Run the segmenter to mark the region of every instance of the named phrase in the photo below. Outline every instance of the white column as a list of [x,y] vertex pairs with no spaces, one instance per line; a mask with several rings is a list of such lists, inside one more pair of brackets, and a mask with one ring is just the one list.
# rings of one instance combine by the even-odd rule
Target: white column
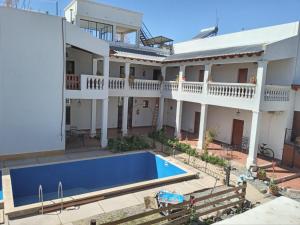
[[203,79],[204,84],[203,85],[203,92],[204,94],[208,94],[208,87],[209,77],[211,74],[211,72],[212,64],[206,64],[205,66],[204,77],[204,81]]
[[264,93],[266,78],[267,66],[268,62],[266,61],[258,61],[257,75],[256,82],[256,88],[255,99],[256,111],[260,111],[260,108],[261,104],[264,100]]
[[90,127],[91,127],[90,131],[90,135],[91,137],[95,137],[96,135],[96,99],[92,99],[91,102],[91,123]]
[[101,147],[104,148],[106,147],[108,142],[107,137],[107,128],[108,112],[108,98],[102,100],[102,115],[101,119],[102,123],[101,132]]
[[131,63],[127,62],[126,61],[124,69],[125,75],[125,88],[124,86],[125,90],[125,94],[129,89],[129,82],[130,68],[130,64]]
[[104,85],[104,98],[102,101],[102,108],[101,113],[102,111],[101,120],[102,124],[101,131],[101,147],[104,148],[107,146],[107,141],[108,143],[107,136],[107,129],[108,111],[108,88],[109,70],[109,56],[105,56],[103,62],[103,67]]
[[262,112],[258,112],[254,111],[252,113],[252,117],[251,130],[250,137],[249,150],[247,159],[247,163],[246,165],[248,169],[251,165],[256,165],[257,153],[259,141],[260,129]]
[[207,117],[208,105],[204,104],[201,104],[201,112],[200,117],[199,134],[197,146],[198,149],[204,149],[205,139],[206,133]]
[[97,73],[97,64],[98,60],[97,59],[93,59],[93,66],[92,71],[93,69],[93,75],[96,75]]
[[157,130],[159,130],[163,128],[163,118],[164,114],[163,116],[164,112],[164,97],[160,97],[159,102],[159,112],[158,119]]
[[176,123],[175,132],[174,136],[180,139],[181,137],[181,127],[182,111],[182,101],[178,100],[177,99],[176,115]]
[[123,105],[122,120],[122,135],[125,136],[128,134],[128,99],[130,99],[126,96],[124,96],[123,99]]
[[186,66],[185,65],[181,65],[180,67],[179,74],[179,80],[178,91],[181,91],[182,90],[182,86],[183,78],[185,75],[185,68]]

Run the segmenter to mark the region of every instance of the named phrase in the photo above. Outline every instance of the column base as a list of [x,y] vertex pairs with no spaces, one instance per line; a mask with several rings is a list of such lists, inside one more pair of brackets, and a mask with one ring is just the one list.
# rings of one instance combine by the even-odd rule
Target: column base
[[103,139],[102,141],[101,139],[101,147],[103,148],[107,147],[108,143],[108,140],[107,139]]
[[96,137],[96,132],[91,132],[89,136],[92,138]]
[[196,149],[199,150],[203,150],[203,146],[202,142],[199,142],[198,140]]
[[256,167],[257,165],[256,159],[251,158],[247,157],[246,168],[248,169],[252,167]]
[[128,130],[122,130],[122,136],[127,136],[128,134]]

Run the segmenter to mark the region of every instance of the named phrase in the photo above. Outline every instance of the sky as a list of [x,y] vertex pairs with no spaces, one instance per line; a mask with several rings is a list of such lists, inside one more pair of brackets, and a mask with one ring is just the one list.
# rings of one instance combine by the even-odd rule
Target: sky
[[[218,18],[219,34],[223,34],[267,26],[297,21],[300,21],[300,0],[95,0],[98,2],[141,12],[144,14],[143,20],[153,36],[162,35],[166,36],[177,42],[188,40],[194,36],[202,29],[216,25],[217,18]],[[30,7],[35,10],[47,11],[51,14],[56,14],[56,9],[55,4],[56,0],[19,0],[21,7],[23,1],[30,2]],[[59,12],[62,16],[64,7],[72,0],[58,0],[59,4]]]

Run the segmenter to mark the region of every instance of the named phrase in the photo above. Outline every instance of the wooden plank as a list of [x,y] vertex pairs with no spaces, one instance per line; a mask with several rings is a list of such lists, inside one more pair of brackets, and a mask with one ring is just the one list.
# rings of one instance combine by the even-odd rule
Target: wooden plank
[[238,200],[240,201],[233,202],[226,205],[220,206],[203,212],[196,213],[196,216],[199,217],[212,213],[217,211],[231,207],[242,203],[246,200],[243,199]]
[[222,202],[235,198],[239,198],[244,196],[246,194],[242,193],[237,193],[239,194],[233,194],[235,195],[228,196],[224,198],[221,198],[211,202],[205,203],[201,205],[195,206],[194,209],[197,210],[203,208],[205,208],[212,205],[217,204],[221,202]]

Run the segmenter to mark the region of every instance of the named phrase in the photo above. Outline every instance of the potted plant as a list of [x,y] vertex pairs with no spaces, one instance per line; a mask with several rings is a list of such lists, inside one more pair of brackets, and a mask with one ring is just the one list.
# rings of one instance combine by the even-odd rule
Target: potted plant
[[257,173],[257,178],[260,180],[264,180],[262,181],[266,180],[267,177],[266,172],[265,170],[260,168]]
[[279,187],[274,180],[275,179],[272,179],[269,184],[269,193],[275,196],[277,196],[279,193]]
[[250,83],[252,84],[256,84],[257,82],[256,76],[252,76],[250,79]]
[[134,84],[134,80],[136,78],[132,75],[130,75],[129,78],[129,85],[133,85]]

